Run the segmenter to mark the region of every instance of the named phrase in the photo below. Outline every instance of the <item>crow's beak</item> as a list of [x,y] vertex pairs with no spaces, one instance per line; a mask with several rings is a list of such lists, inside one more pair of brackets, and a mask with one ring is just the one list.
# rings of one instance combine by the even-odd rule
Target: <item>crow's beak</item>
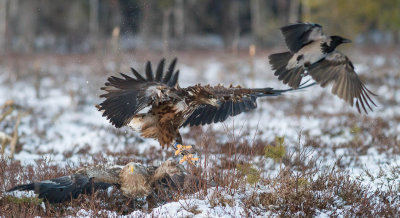
[[353,40],[343,38],[342,43],[351,43],[352,41]]

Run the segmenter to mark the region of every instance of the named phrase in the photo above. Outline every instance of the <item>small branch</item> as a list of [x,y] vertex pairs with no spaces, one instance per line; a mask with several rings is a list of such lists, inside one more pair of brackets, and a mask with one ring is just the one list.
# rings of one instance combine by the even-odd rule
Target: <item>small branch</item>
[[19,113],[17,116],[17,120],[16,124],[14,128],[13,136],[10,143],[10,159],[13,159],[16,148],[16,146],[18,143],[18,138],[19,140],[18,133],[18,128],[20,124],[21,119],[23,115],[24,114]]
[[11,100],[7,100],[1,107],[0,105],[0,109],[4,109],[3,108],[9,107],[4,113],[0,115],[0,122],[2,122],[7,116],[13,112],[14,108],[13,105],[14,107],[14,102]]
[[10,142],[13,139],[10,136],[5,133],[0,131],[0,135],[1,147],[2,145],[1,150],[1,154],[3,155],[5,151],[6,144]]

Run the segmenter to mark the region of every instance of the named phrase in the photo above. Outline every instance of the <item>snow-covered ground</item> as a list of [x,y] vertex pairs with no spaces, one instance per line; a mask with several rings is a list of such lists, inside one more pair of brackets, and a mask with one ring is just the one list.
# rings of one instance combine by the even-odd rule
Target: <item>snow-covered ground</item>
[[[356,70],[366,82],[367,87],[379,96],[373,98],[379,107],[367,115],[359,113],[337,97],[330,94],[330,90],[315,86],[276,97],[259,99],[257,109],[252,112],[229,118],[226,122],[203,127],[202,135],[193,138],[188,127],[181,130],[185,141],[197,144],[201,149],[208,137],[207,132],[211,131],[217,135],[215,140],[219,143],[230,142],[234,138],[237,143],[246,142],[251,145],[258,140],[272,144],[277,136],[284,137],[287,153],[298,151],[299,147],[310,150],[310,159],[316,158],[321,170],[337,167],[349,174],[352,180],[359,181],[370,188],[371,193],[377,190],[400,190],[400,67],[399,56],[387,55],[371,55],[356,51],[350,56],[354,61]],[[26,166],[44,157],[49,158],[52,164],[63,166],[67,164],[92,164],[99,155],[109,162],[120,162],[131,159],[148,164],[156,164],[163,158],[160,152],[158,159],[148,156],[151,149],[159,149],[158,143],[153,140],[144,140],[127,128],[115,129],[94,106],[102,101],[98,96],[102,93],[100,89],[107,77],[117,71],[118,64],[112,58],[99,60],[95,57],[86,62],[77,58],[69,58],[61,62],[59,58],[44,56],[40,62],[29,59],[23,64],[17,61],[2,62],[0,66],[0,104],[11,98],[18,106],[11,117],[0,123],[0,130],[8,134],[12,134],[14,119],[18,112],[28,112],[22,119],[19,129],[21,148],[14,157]],[[258,55],[254,62],[254,78],[250,72],[250,63],[247,57],[225,59],[219,56],[204,55],[196,58],[185,57],[177,63],[181,72],[179,81],[182,87],[198,83],[206,84],[231,83],[249,87],[273,87],[279,89],[287,89],[274,76],[267,62],[267,55]],[[149,211],[134,211],[128,216],[135,217],[171,216],[222,217],[241,216],[245,214],[241,195],[247,195],[245,191],[239,194],[225,196],[236,199],[232,205],[216,206],[212,207],[206,197],[197,198],[195,193],[191,198],[168,203]],[[265,176],[277,176],[281,169],[271,160],[256,156],[251,161]],[[143,71],[144,61],[124,57],[127,62],[121,62],[120,70],[127,73],[130,64]],[[75,215],[82,216],[96,216],[92,211],[81,210]],[[275,215],[266,210],[252,216]],[[114,211],[102,211],[109,216],[118,216]],[[321,211],[318,215],[322,216],[332,214],[328,211]],[[195,212],[187,209],[188,205],[196,205]],[[6,146],[5,155],[11,151]],[[209,195],[216,191],[211,187]],[[214,153],[214,159],[218,159],[218,154]],[[253,189],[249,184],[245,189]],[[272,187],[259,186],[260,189]]]

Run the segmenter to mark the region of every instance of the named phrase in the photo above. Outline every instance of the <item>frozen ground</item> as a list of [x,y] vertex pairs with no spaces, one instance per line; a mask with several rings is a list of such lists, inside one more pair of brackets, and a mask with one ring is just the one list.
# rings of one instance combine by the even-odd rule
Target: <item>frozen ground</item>
[[[210,150],[209,156],[210,162],[200,164],[206,172],[216,165],[223,166],[224,160],[231,158],[217,147],[231,143],[230,148],[236,148],[240,145],[261,146],[272,144],[277,136],[285,138],[286,153],[299,154],[303,151],[308,151],[305,162],[313,159],[318,165],[318,171],[324,172],[334,168],[346,173],[352,181],[357,181],[371,193],[378,191],[392,191],[391,204],[400,204],[400,103],[400,54],[395,52],[375,54],[367,51],[352,51],[350,56],[355,64],[356,70],[366,82],[368,88],[379,96],[374,98],[378,106],[375,110],[367,115],[361,115],[338,98],[330,94],[330,90],[315,86],[302,91],[293,92],[279,97],[259,99],[257,109],[253,112],[242,114],[229,119],[224,124],[216,124],[199,128],[183,128],[184,141],[198,145],[202,149]],[[61,167],[94,164],[100,160],[111,163],[122,163],[133,160],[149,164],[158,164],[164,155],[171,156],[173,151],[161,151],[157,142],[153,140],[143,140],[127,128],[116,129],[106,121],[93,105],[100,103],[100,89],[107,77],[119,71],[128,72],[130,65],[143,71],[145,58],[134,55],[123,55],[118,62],[115,58],[91,56],[75,56],[63,57],[46,55],[39,57],[7,57],[0,61],[0,104],[9,99],[14,100],[19,107],[11,116],[0,124],[0,130],[9,134],[13,132],[14,118],[18,112],[29,112],[22,118],[19,130],[20,139],[15,159],[20,161],[22,166],[33,165],[44,158],[52,165]],[[274,77],[267,62],[267,53],[256,56],[254,63],[254,77],[250,72],[250,61],[246,53],[238,56],[182,53],[175,56],[182,57],[177,66],[181,71],[180,83],[182,87],[200,82],[204,84],[231,83],[251,87],[262,87],[287,88]],[[208,197],[217,191],[212,188],[201,196],[195,194],[176,201],[169,202],[151,210],[137,210],[128,212],[128,216],[168,216],[225,217],[249,215],[254,216],[277,215],[272,209],[264,208],[257,210],[245,211],[244,200],[253,193],[273,192],[276,185],[261,182],[257,185],[242,185],[243,192],[231,193],[218,190],[223,197],[232,199],[232,203],[212,205]],[[255,166],[263,178],[271,178],[279,176],[283,168],[290,165],[291,161],[283,161],[281,166],[257,153],[252,155],[239,155],[238,158]],[[315,212],[316,216],[340,215],[342,211],[350,210],[346,205]],[[97,216],[90,210],[77,208],[76,216]],[[107,216],[117,216],[120,212],[106,210],[97,212]],[[145,55],[156,64],[161,57],[154,55]],[[8,146],[5,151],[6,156],[10,151]],[[6,184],[8,188],[15,184]],[[336,204],[341,205],[342,199]],[[318,172],[312,177],[318,177]]]

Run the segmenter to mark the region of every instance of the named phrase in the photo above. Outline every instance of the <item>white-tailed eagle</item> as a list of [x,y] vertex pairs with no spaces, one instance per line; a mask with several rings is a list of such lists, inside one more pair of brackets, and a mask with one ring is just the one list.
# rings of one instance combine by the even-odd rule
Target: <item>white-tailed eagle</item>
[[[184,88],[181,88],[178,83],[179,70],[175,71],[175,66],[178,59],[173,60],[166,71],[164,71],[165,60],[163,58],[158,65],[154,75],[150,62],[147,63],[144,77],[134,69],[131,68],[134,77],[121,73],[122,77],[110,76],[102,89],[107,92],[100,96],[106,99],[97,107],[109,121],[116,127],[129,126],[136,131],[140,133],[142,137],[157,139],[162,147],[167,147],[171,145],[177,150],[176,154],[180,153],[184,155],[182,161],[189,161],[193,160],[192,153],[192,146],[183,146],[179,128],[189,125],[190,126],[203,125],[213,123],[223,122],[230,116],[235,116],[243,112],[251,111],[257,107],[256,99],[260,97],[277,96],[293,89],[282,90],[278,90],[271,88],[243,88],[239,86],[233,87],[234,86],[225,87],[221,85],[214,86],[198,84]],[[149,106],[149,111],[142,111]],[[299,87],[304,88],[311,85]]]

